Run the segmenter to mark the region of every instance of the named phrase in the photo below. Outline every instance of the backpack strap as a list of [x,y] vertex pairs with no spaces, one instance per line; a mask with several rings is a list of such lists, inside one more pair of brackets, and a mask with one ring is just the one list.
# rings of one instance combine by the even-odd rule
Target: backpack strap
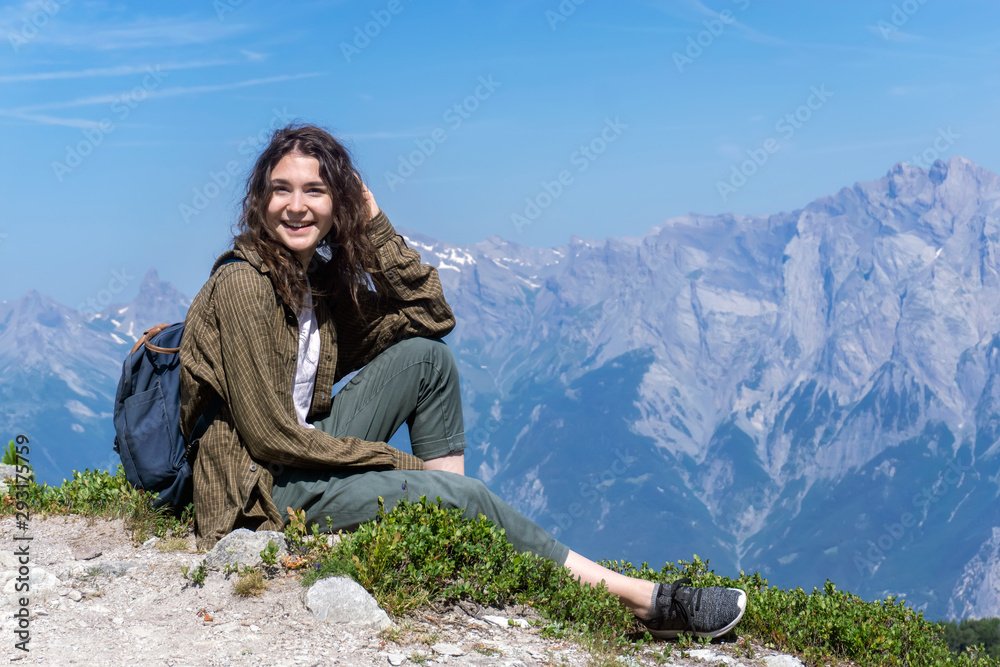
[[154,345],[148,341],[156,336],[164,329],[171,325],[165,323],[161,323],[144,332],[142,336],[136,343],[129,354],[136,352],[143,344],[148,349],[154,352],[171,354],[179,352],[181,348],[165,348]]

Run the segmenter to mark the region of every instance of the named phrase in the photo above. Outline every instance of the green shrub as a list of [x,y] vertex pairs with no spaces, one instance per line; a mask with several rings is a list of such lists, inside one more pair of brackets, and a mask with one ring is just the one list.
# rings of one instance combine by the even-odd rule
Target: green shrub
[[13,515],[16,508],[14,498],[25,502],[32,516],[50,514],[62,515],[72,514],[124,520],[133,540],[143,542],[151,535],[163,538],[170,536],[181,537],[191,532],[194,523],[193,506],[189,505],[177,518],[165,509],[155,510],[152,506],[153,495],[134,489],[125,478],[123,467],[119,465],[114,476],[103,470],[73,471],[71,479],[65,479],[60,486],[50,486],[46,483],[39,484],[32,480],[28,484],[9,488],[5,499],[0,505],[0,514]]
[[[545,560],[516,552],[500,529],[481,516],[476,520],[464,519],[460,510],[446,510],[423,498],[417,502],[402,501],[391,513],[380,507],[377,518],[346,537],[302,580],[307,586],[320,577],[341,574],[349,575],[370,591],[387,611],[399,614],[424,605],[468,599],[485,605],[530,604],[547,618],[546,634],[584,631],[587,644],[597,646],[615,642],[618,651],[639,647],[651,639],[606,588],[579,584],[566,569]],[[617,561],[602,562],[608,569],[653,581],[669,581],[689,576],[695,585],[737,587],[748,592],[748,610],[736,632],[747,652],[747,639],[776,649],[801,654],[810,665],[849,661],[862,665],[928,667],[1000,664],[980,652],[952,653],[943,638],[942,626],[925,620],[921,614],[894,598],[869,603],[828,583],[820,590],[778,589],[756,573],[732,579],[715,574],[704,561],[695,556],[690,562],[667,563],[659,570]],[[692,642],[681,639],[681,648]]]
[[381,503],[377,518],[345,537],[303,582],[308,585],[320,577],[347,574],[370,591],[387,611],[400,614],[426,604],[470,600],[484,605],[529,604],[551,620],[572,629],[588,628],[608,637],[621,636],[636,628],[634,618],[604,586],[594,587],[579,584],[567,570],[547,560],[516,552],[503,532],[482,516],[475,520],[463,518],[461,510],[449,510],[422,498],[416,502],[403,501],[391,512],[386,513]]
[[605,562],[609,568],[631,576],[662,581],[689,576],[695,585],[737,587],[748,592],[748,607],[744,618],[736,629],[737,633],[778,649],[802,654],[810,664],[824,664],[834,660],[849,660],[865,665],[904,665],[914,667],[945,665],[995,665],[999,663],[973,652],[957,655],[949,650],[940,625],[925,620],[922,615],[894,597],[881,601],[867,602],[848,592],[838,591],[832,582],[827,581],[822,590],[814,589],[810,594],[799,588],[784,590],[771,586],[758,574],[747,575],[743,573],[735,580],[719,576],[707,568],[708,563],[695,556],[691,562],[680,561],[677,566],[669,563],[659,572],[652,570],[644,563],[637,569],[630,563]]
[[986,618],[984,619],[967,619],[957,623],[953,621],[943,624],[944,637],[953,652],[963,652],[970,649],[980,651],[993,658],[1000,658],[1000,618]]

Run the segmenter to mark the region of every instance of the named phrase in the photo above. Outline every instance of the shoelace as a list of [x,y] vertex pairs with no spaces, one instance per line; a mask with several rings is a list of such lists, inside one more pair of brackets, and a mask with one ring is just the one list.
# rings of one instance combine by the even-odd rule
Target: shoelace
[[689,578],[683,578],[670,583],[670,589],[671,599],[670,608],[671,612],[683,619],[685,628],[692,633],[696,632],[690,608],[691,602],[695,603],[693,608],[696,612],[700,607],[701,597],[701,589],[693,588],[689,587],[682,591],[678,589],[689,586],[693,581]]

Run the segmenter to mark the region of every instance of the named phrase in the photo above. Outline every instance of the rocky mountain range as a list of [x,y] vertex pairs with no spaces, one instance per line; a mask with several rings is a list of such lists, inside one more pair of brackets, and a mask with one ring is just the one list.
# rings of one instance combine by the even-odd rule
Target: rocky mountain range
[[[997,501],[1000,418],[1000,177],[960,157],[923,169],[899,163],[881,179],[860,183],[794,211],[767,216],[681,216],[634,238],[582,241],[547,249],[526,247],[495,237],[464,247],[408,233],[406,239],[437,267],[460,324],[447,339],[460,361],[469,440],[468,467],[503,497],[585,555],[656,563],[699,555],[721,573],[758,570],[779,586],[821,586],[827,578],[865,598],[903,595],[930,618],[1000,616],[1000,513]],[[138,332],[156,322],[182,320],[188,300],[150,271],[133,302],[86,315],[33,292],[0,305],[0,428],[32,436],[32,457],[41,478],[57,482],[72,469],[113,464],[111,407],[121,363]]]

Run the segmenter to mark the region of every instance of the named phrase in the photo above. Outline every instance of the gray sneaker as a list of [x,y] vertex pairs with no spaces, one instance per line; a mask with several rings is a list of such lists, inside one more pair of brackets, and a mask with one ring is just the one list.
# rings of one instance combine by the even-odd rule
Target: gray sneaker
[[716,587],[695,588],[685,585],[691,583],[688,578],[671,583],[657,584],[654,590],[652,606],[648,620],[641,621],[653,637],[668,639],[676,638],[680,633],[687,632],[699,637],[713,638],[726,634],[736,626],[743,616],[747,605],[747,594],[740,589]]

